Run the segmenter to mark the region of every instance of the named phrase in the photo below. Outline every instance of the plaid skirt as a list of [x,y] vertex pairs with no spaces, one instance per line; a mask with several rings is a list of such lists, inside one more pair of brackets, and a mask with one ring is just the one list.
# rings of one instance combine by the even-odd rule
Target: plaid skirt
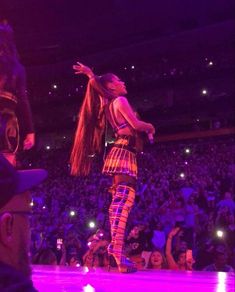
[[118,137],[115,142],[113,146],[105,159],[103,168],[102,173],[107,175],[124,174],[137,178],[137,169],[136,152],[134,148],[130,146],[130,137],[132,136],[126,136],[122,137]]

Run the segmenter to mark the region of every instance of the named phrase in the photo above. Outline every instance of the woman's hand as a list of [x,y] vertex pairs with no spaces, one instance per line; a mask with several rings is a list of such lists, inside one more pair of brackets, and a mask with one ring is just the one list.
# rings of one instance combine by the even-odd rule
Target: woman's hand
[[180,227],[176,227],[172,229],[168,235],[168,238],[172,238],[173,237],[180,231]]
[[86,66],[79,62],[78,61],[76,65],[73,65],[73,69],[75,70],[75,74],[77,75],[79,74],[83,74],[89,77],[90,78],[94,77],[94,74],[92,70],[87,66]]
[[155,134],[155,130],[154,126],[150,123],[148,123],[149,127],[148,133],[152,134],[153,136]]
[[23,143],[23,148],[24,150],[28,150],[32,148],[35,144],[35,135],[34,133],[31,133],[27,134],[27,135]]

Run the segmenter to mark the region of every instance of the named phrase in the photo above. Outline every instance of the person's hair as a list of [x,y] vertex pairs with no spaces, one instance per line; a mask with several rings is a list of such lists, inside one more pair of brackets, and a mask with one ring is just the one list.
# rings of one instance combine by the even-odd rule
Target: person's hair
[[18,58],[18,55],[16,47],[14,40],[14,36],[13,31],[10,25],[5,23],[0,23],[0,55],[2,55],[10,57]]
[[17,95],[19,94],[26,89],[21,87],[22,81],[24,84],[25,74],[24,69],[20,62],[18,54],[14,40],[13,30],[12,30],[11,26],[6,23],[0,23],[0,72],[1,90],[5,90]]
[[186,251],[184,250],[178,250],[180,251],[175,251],[173,255],[173,259],[174,258],[177,263],[180,257],[180,255],[185,254],[186,254]]
[[149,258],[148,265],[147,267],[150,269],[153,269],[153,266],[151,262],[151,258],[154,252],[157,252],[161,254],[162,258],[162,264],[161,268],[163,269],[167,269],[168,267],[166,258],[162,250],[157,248],[155,248],[152,252]]
[[107,89],[106,85],[113,80],[115,75],[111,73],[104,74],[100,77],[96,76],[89,80],[86,91],[85,97],[78,115],[78,120],[76,132],[73,146],[70,158],[71,168],[71,175],[88,175],[90,171],[92,159],[92,156],[96,153],[101,151],[102,137],[104,132],[105,126],[105,122],[103,98],[112,99],[114,96],[111,91]]

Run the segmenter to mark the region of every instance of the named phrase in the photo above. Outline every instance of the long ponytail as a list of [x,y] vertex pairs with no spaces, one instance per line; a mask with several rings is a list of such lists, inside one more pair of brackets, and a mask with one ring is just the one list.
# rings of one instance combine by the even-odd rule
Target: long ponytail
[[109,73],[99,77],[95,77],[89,80],[84,100],[78,115],[78,122],[73,146],[70,158],[71,168],[71,175],[88,175],[90,171],[92,160],[92,156],[96,153],[101,151],[102,145],[102,138],[105,128],[105,124],[104,105],[102,101],[105,97],[108,98],[113,98],[112,93],[107,90],[104,86],[107,81],[114,75]]

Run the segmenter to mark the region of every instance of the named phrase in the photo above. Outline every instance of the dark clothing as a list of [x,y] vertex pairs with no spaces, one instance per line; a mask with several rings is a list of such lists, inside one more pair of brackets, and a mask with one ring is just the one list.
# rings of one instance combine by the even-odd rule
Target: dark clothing
[[228,227],[227,226],[226,232],[227,236],[226,234],[227,244],[231,250],[234,250],[235,248],[235,229],[233,230]]
[[33,286],[33,284],[31,280],[26,278],[23,274],[12,267],[4,263],[0,262],[0,291],[3,292],[37,292],[37,291]]
[[206,271],[219,272],[234,272],[233,268],[231,266],[227,265],[225,265],[219,269],[214,265],[216,264],[212,264],[208,266],[207,266],[202,270]]
[[131,237],[131,238],[126,240],[127,248],[129,257],[130,256],[137,255],[143,253],[141,252],[145,250],[146,242],[146,238],[144,233],[143,232],[139,232],[139,234],[138,238]]
[[19,129],[18,120],[16,116],[15,109],[17,104],[15,100],[16,99],[13,99],[11,94],[6,92],[0,92],[0,152],[16,153],[17,150],[19,145]]
[[[0,96],[2,92],[6,92],[10,93],[15,96],[17,104],[16,108],[14,109],[17,117],[19,121],[21,132],[25,135],[29,133],[33,133],[34,131],[32,120],[32,116],[27,94],[26,89],[26,75],[24,67],[22,66],[16,58],[11,58],[7,56],[0,56],[0,80],[4,80],[1,86],[0,91]],[[0,107],[3,108],[3,107],[8,108],[8,104],[5,103],[3,98],[0,101]]]

